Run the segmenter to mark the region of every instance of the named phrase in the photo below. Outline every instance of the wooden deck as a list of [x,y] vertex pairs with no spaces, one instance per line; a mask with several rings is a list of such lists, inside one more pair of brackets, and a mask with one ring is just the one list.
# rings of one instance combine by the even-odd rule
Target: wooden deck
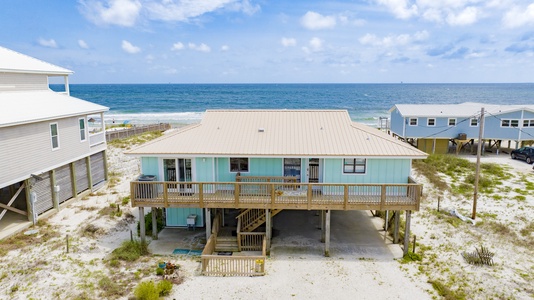
[[411,183],[403,184],[341,184],[307,183],[263,182],[189,182],[185,183],[175,182],[131,182],[131,202],[133,207],[182,207],[217,208],[242,208],[275,209],[324,210],[419,210],[420,198],[422,186],[410,179]]

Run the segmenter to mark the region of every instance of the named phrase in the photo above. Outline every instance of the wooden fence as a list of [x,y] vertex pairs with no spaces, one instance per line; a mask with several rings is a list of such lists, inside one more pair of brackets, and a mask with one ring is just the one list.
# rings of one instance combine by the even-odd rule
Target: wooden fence
[[[247,235],[243,235],[243,244],[245,244],[245,248],[252,250],[261,250],[263,255],[245,256],[222,256],[214,254],[215,250],[218,233],[220,226],[220,216],[218,215],[213,219],[212,233],[206,244],[201,256],[202,275],[209,276],[261,276],[265,275],[266,247],[265,233],[247,233]],[[258,242],[261,238],[261,248],[253,247],[252,245]]]
[[120,139],[125,138],[139,134],[152,131],[164,131],[170,129],[171,125],[168,123],[158,123],[160,124],[140,125],[134,125],[128,128],[121,129],[112,131],[106,131],[106,139],[108,142],[116,139]]

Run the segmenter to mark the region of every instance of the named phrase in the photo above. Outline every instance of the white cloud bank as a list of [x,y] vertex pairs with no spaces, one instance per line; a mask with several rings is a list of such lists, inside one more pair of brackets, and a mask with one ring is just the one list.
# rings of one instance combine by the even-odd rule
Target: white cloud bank
[[139,53],[142,50],[138,47],[133,45],[129,42],[125,40],[123,40],[121,46],[124,51],[131,54]]
[[58,48],[58,46],[55,40],[53,39],[45,40],[47,39],[39,38],[38,43],[40,45],[44,47],[53,48]]
[[316,12],[308,11],[300,20],[301,25],[305,28],[310,30],[314,30],[329,29],[336,27],[336,16],[324,16]]
[[179,1],[165,0],[79,0],[79,9],[86,19],[98,25],[115,25],[125,27],[133,27],[142,15],[149,19],[170,22],[188,22],[195,18],[208,13],[224,9],[243,12],[244,14],[251,15],[261,10],[260,5],[252,5],[249,0],[215,0],[205,1],[185,0]]
[[211,52],[211,48],[207,45],[203,43],[199,44],[201,45],[197,45],[194,43],[189,43],[188,46],[189,49],[201,52],[207,53]]
[[515,28],[520,27],[526,25],[534,25],[534,2],[525,8],[524,7],[516,6],[512,7],[504,16],[502,21],[505,26],[509,28]]
[[143,4],[137,0],[108,0],[104,3],[100,1],[90,0],[80,0],[80,10],[85,17],[90,21],[98,25],[116,25],[124,27],[129,27],[134,26],[139,16]]
[[428,31],[420,31],[412,35],[408,34],[393,35],[389,35],[381,38],[373,34],[368,33],[359,39],[359,42],[363,45],[368,45],[380,47],[385,47],[402,46],[410,44],[414,42],[419,42],[428,39],[429,35]]
[[89,49],[89,46],[84,40],[80,39],[79,38],[78,43],[79,47],[83,49]]
[[280,43],[285,47],[291,47],[296,46],[297,42],[296,39],[292,38],[290,38],[282,37]]

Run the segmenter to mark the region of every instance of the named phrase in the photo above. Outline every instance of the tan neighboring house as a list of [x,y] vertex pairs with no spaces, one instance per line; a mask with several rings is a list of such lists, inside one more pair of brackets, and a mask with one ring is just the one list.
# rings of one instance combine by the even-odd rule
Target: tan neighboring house
[[[58,209],[62,203],[102,184],[107,180],[106,163],[106,145],[103,115],[109,108],[69,96],[68,77],[73,71],[47,63],[0,46],[0,220],[0,237],[13,232],[13,227],[19,224],[35,222],[46,213]],[[49,77],[63,77],[64,92],[54,92],[49,87]]]

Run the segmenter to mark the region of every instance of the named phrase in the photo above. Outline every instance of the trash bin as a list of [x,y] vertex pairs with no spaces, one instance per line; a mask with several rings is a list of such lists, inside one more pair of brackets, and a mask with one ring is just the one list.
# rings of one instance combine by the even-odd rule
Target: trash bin
[[[136,198],[148,199],[149,198],[155,198],[156,196],[155,191],[156,193],[156,188],[154,184],[142,184],[142,183],[137,185],[137,189]],[[154,181],[156,180],[156,176],[154,175],[142,175],[138,177],[137,181]]]

